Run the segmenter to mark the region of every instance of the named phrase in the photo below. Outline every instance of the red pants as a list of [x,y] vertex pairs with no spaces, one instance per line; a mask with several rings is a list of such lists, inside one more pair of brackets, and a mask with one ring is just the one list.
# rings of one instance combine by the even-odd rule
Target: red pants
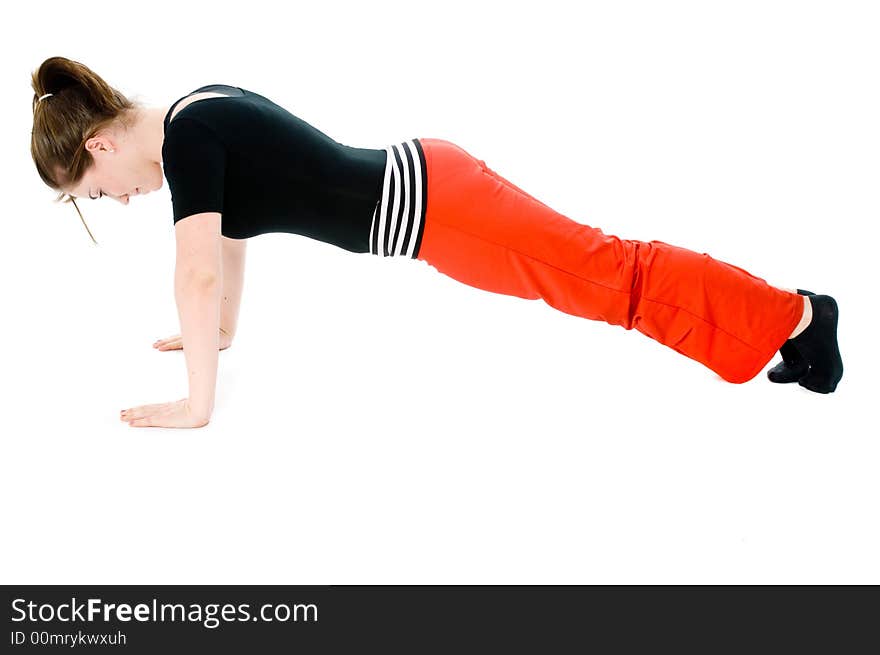
[[538,299],[563,312],[636,330],[713,370],[727,382],[742,383],[754,378],[772,358],[800,321],[804,307],[803,296],[776,287],[734,265],[664,242],[621,239],[572,220],[542,203],[450,141],[420,137],[427,165],[427,197],[425,223],[418,257],[450,277],[477,288],[528,299]]

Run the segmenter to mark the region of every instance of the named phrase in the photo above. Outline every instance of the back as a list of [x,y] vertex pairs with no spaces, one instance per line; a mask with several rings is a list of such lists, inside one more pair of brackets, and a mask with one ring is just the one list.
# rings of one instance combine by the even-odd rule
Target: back
[[[172,196],[175,222],[198,212],[219,211],[222,215],[222,235],[232,238],[245,238],[269,232],[295,233],[329,243],[353,252],[369,252],[370,225],[381,196],[387,156],[385,149],[356,148],[339,143],[262,95],[240,87],[216,84],[200,87],[172,104],[164,120],[163,166]],[[188,96],[207,91],[222,93],[226,96],[197,99],[175,113],[175,108]]]

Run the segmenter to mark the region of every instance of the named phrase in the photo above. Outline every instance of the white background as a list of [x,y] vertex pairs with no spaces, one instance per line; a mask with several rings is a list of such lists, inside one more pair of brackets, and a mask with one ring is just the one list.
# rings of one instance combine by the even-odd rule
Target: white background
[[[7,584],[90,583],[880,583],[877,437],[876,248],[880,138],[876,2],[729,2],[351,3],[29,2],[4,22],[2,67],[4,143],[2,433],[0,581]],[[840,306],[839,340],[846,372],[835,394],[821,395],[759,376],[739,386],[637,332],[564,314],[541,302],[493,294],[455,282],[423,262],[355,254],[296,235],[272,233],[251,239],[238,337],[220,357],[215,413],[203,430],[132,428],[118,419],[119,409],[186,396],[184,353],[155,351],[151,342],[179,332],[173,290],[174,232],[167,186],[124,207],[110,199],[80,204],[99,245],[92,245],[72,205],[53,204],[30,159],[31,73],[54,54],[81,61],[130,98],[163,107],[201,85],[223,82],[260,92],[344,144],[377,148],[417,136],[450,139],[559,212],[625,239],[662,240],[736,264],[776,285],[832,294]]]

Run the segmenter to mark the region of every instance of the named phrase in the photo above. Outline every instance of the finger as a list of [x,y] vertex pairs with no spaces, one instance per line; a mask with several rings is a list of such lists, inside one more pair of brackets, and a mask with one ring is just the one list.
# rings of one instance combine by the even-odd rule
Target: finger
[[182,348],[182,339],[177,339],[173,340],[169,340],[165,343],[157,347],[160,350],[178,349]]
[[129,419],[134,418],[140,418],[146,416],[152,415],[161,404],[152,404],[150,405],[139,406],[128,410],[124,413]]
[[153,410],[156,406],[156,404],[149,404],[147,405],[137,406],[126,411],[130,414],[135,415],[140,415],[145,412],[149,412]]
[[140,418],[129,421],[129,427],[147,427],[152,426],[152,420],[148,417]]

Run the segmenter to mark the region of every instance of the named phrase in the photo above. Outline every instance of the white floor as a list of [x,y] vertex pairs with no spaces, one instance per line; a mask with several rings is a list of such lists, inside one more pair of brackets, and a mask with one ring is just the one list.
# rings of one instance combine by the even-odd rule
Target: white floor
[[[0,580],[7,584],[126,583],[878,583],[880,456],[875,419],[877,372],[874,227],[878,217],[878,96],[869,61],[877,61],[876,31],[855,3],[842,3],[832,16],[800,3],[759,2],[715,14],[702,3],[643,4],[638,12],[591,4],[576,26],[553,3],[536,15],[474,9],[471,22],[414,16],[429,47],[410,67],[432,77],[431,91],[374,107],[341,102],[372,86],[352,66],[369,70],[379,63],[328,58],[323,72],[301,71],[297,89],[278,84],[277,70],[263,70],[275,25],[261,25],[261,64],[239,62],[219,46],[210,73],[190,70],[173,81],[151,77],[129,43],[130,60],[107,59],[109,45],[84,43],[55,20],[41,39],[58,52],[72,51],[132,94],[150,91],[158,104],[206,83],[229,80],[270,96],[345,143],[373,148],[411,136],[447,137],[564,214],[624,238],[657,239],[712,254],[779,285],[835,295],[840,308],[839,338],[846,374],[830,396],[767,381],[766,370],[744,385],[729,384],[705,367],[635,332],[562,314],[541,302],[496,295],[458,284],[422,262],[357,255],[293,235],[265,235],[251,240],[238,340],[220,356],[216,409],[208,427],[195,430],[131,428],[117,419],[121,408],[186,396],[184,354],[155,352],[150,343],[179,331],[173,293],[174,239],[167,188],[121,207],[111,200],[80,203],[100,247],[92,246],[72,206],[51,205],[52,194],[38,179],[23,138],[8,156],[21,158],[7,180],[4,258],[0,258],[4,297],[0,479]],[[284,43],[294,60],[320,44],[320,33]],[[524,32],[546,44],[523,53],[516,35]],[[7,116],[20,136],[31,128],[29,114]],[[49,52],[41,49],[19,60],[36,66]],[[440,49],[456,33],[456,48]]]

